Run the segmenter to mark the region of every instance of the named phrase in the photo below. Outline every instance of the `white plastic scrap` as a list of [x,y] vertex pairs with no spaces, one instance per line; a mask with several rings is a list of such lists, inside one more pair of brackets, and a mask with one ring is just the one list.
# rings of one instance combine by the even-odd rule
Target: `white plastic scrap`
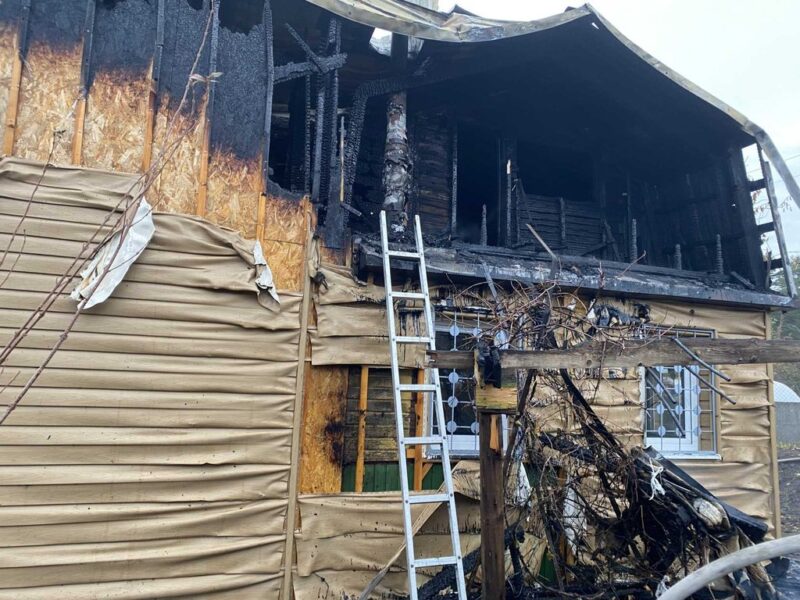
[[669,575],[664,575],[664,576],[659,583],[656,590],[656,599],[662,595],[669,589],[669,585],[670,581]]
[[656,495],[664,495],[665,491],[658,478],[664,470],[664,467],[658,463],[651,461],[653,460],[648,459],[651,472],[650,486],[652,491],[649,500],[653,500]]
[[260,242],[256,241],[253,249],[254,263],[256,267],[256,284],[259,289],[267,291],[276,302],[280,305],[280,299],[275,287],[272,273],[264,255]]
[[131,265],[135,262],[147,246],[155,232],[151,205],[142,197],[133,220],[120,247],[121,232],[115,233],[97,252],[89,264],[81,273],[82,280],[71,294],[71,298],[78,302],[88,298],[83,308],[88,309],[106,300],[123,279]]

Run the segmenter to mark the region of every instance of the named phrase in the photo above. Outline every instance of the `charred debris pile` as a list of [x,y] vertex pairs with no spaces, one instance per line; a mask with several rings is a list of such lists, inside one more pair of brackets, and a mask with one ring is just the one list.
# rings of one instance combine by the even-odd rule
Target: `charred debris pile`
[[[690,572],[726,554],[762,541],[769,529],[765,523],[718,499],[692,477],[653,449],[624,443],[593,407],[600,381],[613,379],[614,373],[601,369],[517,371],[518,407],[504,462],[505,492],[506,598],[653,598]],[[659,329],[651,322],[648,305],[636,304],[633,315],[595,300],[587,303],[554,287],[544,291],[519,286],[512,294],[491,302],[495,327],[477,341],[480,367],[487,383],[501,376],[493,358],[497,341],[532,350],[573,347],[590,342],[605,342],[609,348],[623,346],[626,341],[670,334],[669,329]],[[786,569],[786,560],[778,559],[768,565],[756,564],[732,574],[692,597],[765,599],[778,598],[771,581]],[[420,599],[455,598],[453,572],[448,567],[419,589]],[[471,597],[480,598],[480,547],[464,559]],[[627,398],[619,402],[639,402]]]

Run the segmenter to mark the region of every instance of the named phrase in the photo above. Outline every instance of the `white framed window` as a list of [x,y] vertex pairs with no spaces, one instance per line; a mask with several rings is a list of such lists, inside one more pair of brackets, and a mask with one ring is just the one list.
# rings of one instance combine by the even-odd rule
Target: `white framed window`
[[[668,456],[694,458],[716,458],[717,443],[716,434],[716,394],[711,386],[716,386],[714,372],[700,365],[684,366],[683,365],[640,367],[640,380],[644,418],[644,443]],[[651,329],[646,332],[647,337],[714,337],[714,331],[685,329]]]
[[[452,369],[439,369],[439,374],[445,419],[445,431],[451,456],[456,457],[474,457],[479,455],[479,429],[478,416],[475,401],[475,391],[474,368],[456,370]],[[454,350],[469,351],[473,350],[484,329],[485,322],[479,312],[436,314],[436,350]],[[438,433],[433,407],[428,405],[428,430],[434,434]],[[502,430],[504,448],[508,442],[507,417],[503,416]],[[430,451],[430,456],[435,457],[438,453],[434,447]]]

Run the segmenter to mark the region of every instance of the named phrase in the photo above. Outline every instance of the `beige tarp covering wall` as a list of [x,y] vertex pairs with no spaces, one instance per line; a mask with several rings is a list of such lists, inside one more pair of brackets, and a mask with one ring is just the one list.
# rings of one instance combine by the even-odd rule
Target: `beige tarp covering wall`
[[[231,232],[191,217],[156,214],[154,238],[110,298],[82,315],[69,339],[20,406],[0,429],[0,598],[18,600],[109,598],[120,600],[163,598],[277,598],[284,547],[291,432],[298,350],[300,297],[282,291],[280,307],[256,297],[250,244]],[[0,334],[4,344],[46,294],[108,212],[131,187],[131,177],[71,168],[48,168],[0,274]],[[65,327],[76,303],[65,294],[9,359],[2,373],[2,403],[8,404]],[[6,248],[42,170],[39,164],[4,159],[0,164],[0,248]]]
[[[342,592],[359,593],[387,562],[403,542],[402,504],[399,493],[382,493],[360,494],[349,494],[301,496],[298,502],[301,515],[302,533],[296,537],[298,557],[297,574],[294,579],[295,597],[299,600],[340,600]],[[440,507],[429,520],[415,539],[415,547],[419,556],[444,555],[451,550],[446,507]],[[468,552],[479,546],[480,516],[479,502],[457,494],[459,527],[463,551]],[[376,591],[376,595],[391,592],[401,593],[407,590],[404,553]],[[423,508],[413,506],[413,514],[418,514]],[[427,579],[424,575],[419,575],[420,585]]]
[[[774,526],[775,508],[772,473],[772,426],[770,419],[769,377],[766,364],[720,367],[733,381],[717,381],[722,390],[737,401],[736,406],[718,397],[717,435],[719,459],[694,459],[677,462],[722,499],[755,516],[766,519]],[[329,289],[321,291],[315,299],[318,316],[318,329],[312,337],[312,359],[315,364],[362,364],[389,366],[386,332],[382,287],[357,283],[341,268],[324,265],[320,268],[329,282]],[[656,324],[714,330],[719,338],[764,338],[768,335],[765,312],[722,308],[704,304],[674,304],[645,300],[651,307],[652,320]],[[597,412],[624,441],[630,444],[641,444],[643,440],[643,413],[640,401],[639,373],[630,369],[621,378],[602,382],[594,399]],[[554,411],[549,415],[553,427],[565,427]],[[583,385],[587,390],[594,389],[596,380],[586,380]],[[634,313],[633,300],[622,308],[629,313]],[[418,357],[406,357],[412,367]]]

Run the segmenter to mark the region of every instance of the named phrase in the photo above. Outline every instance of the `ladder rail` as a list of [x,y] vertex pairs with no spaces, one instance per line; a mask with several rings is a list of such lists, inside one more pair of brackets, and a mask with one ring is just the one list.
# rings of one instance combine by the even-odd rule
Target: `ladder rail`
[[396,328],[394,316],[394,300],[392,294],[391,265],[388,244],[388,234],[385,211],[381,211],[380,220],[384,274],[384,285],[386,292],[386,305],[390,352],[391,374],[396,420],[398,447],[399,474],[401,483],[402,505],[404,520],[404,535],[406,543],[406,557],[409,568],[409,600],[417,600],[416,575],[414,567],[415,557],[413,541],[413,532],[408,525],[411,521],[411,505],[407,501],[409,494],[406,451],[405,445],[398,442],[404,437],[403,421],[402,417],[403,413],[396,339]]
[[[456,564],[459,598],[466,600],[463,566],[452,478],[452,468],[450,462],[449,449],[446,443],[442,446],[441,458],[446,489],[450,496],[448,506],[451,540],[454,554],[457,558]],[[436,350],[435,343],[435,329],[430,300],[430,293],[427,278],[427,268],[425,259],[421,226],[419,215],[414,216],[416,249],[419,254],[419,278],[422,293],[424,297],[426,329],[430,337],[429,350]],[[440,378],[438,368],[428,370],[436,389],[435,407],[438,424],[438,432],[444,437],[446,422],[444,412]]]
[[[446,433],[446,423],[438,368],[427,368],[427,384],[401,384],[397,345],[425,344],[429,350],[435,350],[435,327],[428,283],[421,224],[418,214],[414,218],[415,252],[393,250],[389,249],[387,220],[385,211],[380,212],[380,224],[389,339],[393,395],[396,417],[398,459],[403,506],[403,513],[410,600],[417,600],[416,570],[433,566],[455,565],[458,600],[466,600],[466,589],[450,459]],[[453,555],[418,559],[415,555],[411,514],[411,504],[436,503],[447,504],[452,550]],[[440,445],[445,487],[445,493],[411,496],[409,487],[406,450],[409,445]],[[433,394],[434,418],[439,433],[425,436],[405,436],[402,392],[416,391],[426,398]],[[422,299],[424,305],[425,335],[398,335],[394,315],[394,299]],[[394,292],[392,288],[391,261],[393,257],[401,260],[416,259],[421,292]]]

